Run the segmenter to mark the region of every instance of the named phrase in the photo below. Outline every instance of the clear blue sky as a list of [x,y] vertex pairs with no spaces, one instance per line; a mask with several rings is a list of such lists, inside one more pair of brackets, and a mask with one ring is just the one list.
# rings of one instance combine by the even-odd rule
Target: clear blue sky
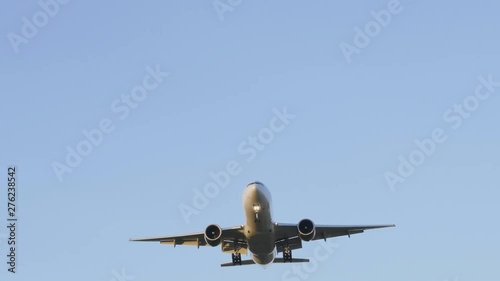
[[[478,77],[500,82],[500,6],[497,1],[464,2],[448,1],[341,1],[234,1],[229,11],[217,13],[212,0],[202,1],[72,1],[47,7],[51,16],[36,1],[4,2],[0,18],[1,139],[0,182],[5,186],[7,165],[18,165],[18,274],[6,272],[6,190],[0,193],[0,280],[30,280],[119,281],[115,273],[125,269],[129,281],[214,279],[227,280],[336,280],[348,281],[500,280],[499,206],[500,156],[500,86],[490,81],[491,94]],[[273,193],[275,221],[292,223],[308,217],[319,224],[363,224],[396,223],[398,228],[371,231],[335,241],[340,247],[306,277],[284,275],[293,265],[274,265],[266,269],[254,266],[221,269],[218,265],[231,259],[217,248],[192,248],[128,242],[128,238],[200,231],[213,222],[227,227],[244,223],[240,196],[245,185],[254,179],[264,182]],[[179,210],[180,204],[191,204],[195,190],[213,181],[208,173],[223,170],[231,159],[239,164],[242,171],[187,223]],[[276,109],[296,116],[251,158],[238,151],[238,146],[268,127]],[[74,150],[87,140],[81,130],[93,131],[103,122],[108,131],[73,168],[66,165],[67,147]],[[414,141],[431,138],[434,129],[441,130],[447,139],[424,155]],[[398,167],[411,156],[425,156],[410,175],[398,175]],[[140,102],[127,103],[120,98],[142,89],[143,79],[150,88]],[[311,257],[322,242],[308,242],[293,257]],[[373,37],[355,46],[355,36],[368,26]],[[53,167],[56,162],[72,170],[58,177]],[[401,178],[392,189],[386,178],[388,172]],[[348,44],[358,51],[346,57],[340,46]],[[455,105],[466,101],[469,111],[460,113]],[[388,4],[393,11],[388,21],[386,12]],[[373,24],[375,14],[385,22]],[[230,7],[221,0],[218,8]],[[483,99],[474,96],[477,87]],[[154,79],[149,72],[159,71]]]

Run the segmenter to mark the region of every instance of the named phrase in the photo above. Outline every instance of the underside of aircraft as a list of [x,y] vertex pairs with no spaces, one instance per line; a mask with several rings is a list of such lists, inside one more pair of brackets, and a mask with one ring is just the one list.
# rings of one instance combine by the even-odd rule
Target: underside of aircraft
[[[303,219],[298,224],[280,223],[273,222],[271,218],[271,196],[267,187],[260,182],[256,181],[247,185],[243,194],[243,206],[247,223],[240,226],[225,228],[212,224],[207,227],[204,232],[170,236],[130,239],[130,241],[147,241],[176,246],[178,245],[203,246],[215,247],[220,245],[222,252],[232,254],[232,262],[221,264],[222,267],[242,265],[257,264],[264,266],[273,263],[309,262],[309,259],[293,258],[291,251],[302,248],[302,241],[325,240],[329,238],[363,233],[365,230],[389,227],[394,227],[394,224],[376,225],[315,225],[311,219]],[[252,256],[252,260],[242,260],[241,255],[249,252]],[[276,253],[282,253],[282,258],[276,258]]]

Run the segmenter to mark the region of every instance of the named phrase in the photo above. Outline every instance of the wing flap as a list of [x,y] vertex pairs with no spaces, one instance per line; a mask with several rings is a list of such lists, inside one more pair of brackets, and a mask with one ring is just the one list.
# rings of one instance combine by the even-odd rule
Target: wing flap
[[[350,235],[362,233],[366,230],[373,229],[390,227],[394,227],[394,224],[389,224],[385,225],[319,225],[315,226],[316,234],[313,240],[325,239],[329,238],[343,236],[350,236]],[[276,238],[276,243],[277,247],[281,247],[281,251],[284,246],[288,242],[288,247],[295,247],[291,249],[301,248],[301,244],[294,242],[300,239],[297,228],[297,224],[275,224]],[[291,243],[289,242],[294,241]]]
[[242,254],[246,255],[248,252],[247,248],[249,247],[245,241],[236,241],[226,240],[221,243],[222,251],[222,252],[227,253],[233,253],[237,250],[240,254]]
[[187,240],[180,241],[176,240],[168,240],[166,241],[160,241],[160,244],[172,245],[176,246],[176,245],[195,246],[205,246],[206,244],[207,243],[203,240],[204,241],[195,240],[197,241]]
[[277,251],[279,253],[283,252],[284,249],[287,245],[291,251],[292,250],[303,248],[302,247],[302,241],[298,236],[288,239],[289,238],[285,239],[278,240],[275,242]]
[[316,235],[313,240],[324,239],[335,237],[344,236],[349,236],[355,234],[364,233],[365,230],[373,229],[390,227],[394,227],[396,225],[393,224],[389,225],[356,225],[338,226],[320,225],[316,226]]
[[[149,242],[158,242],[161,244],[172,245],[177,246],[175,245],[197,246],[207,246],[203,232],[196,233],[192,233],[180,235],[170,236],[162,236],[156,237],[142,238],[130,239],[130,241]],[[244,234],[242,232],[243,226],[236,226],[222,229],[222,239],[221,244],[228,241],[240,241],[245,238]]]

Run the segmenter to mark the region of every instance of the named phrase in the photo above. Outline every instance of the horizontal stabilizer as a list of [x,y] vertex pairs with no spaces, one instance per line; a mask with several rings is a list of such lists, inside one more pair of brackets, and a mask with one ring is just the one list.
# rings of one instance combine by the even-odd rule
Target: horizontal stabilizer
[[[241,261],[241,265],[249,265],[254,264],[256,263],[252,260],[243,260]],[[234,264],[231,262],[229,263],[227,263],[221,264],[221,267],[235,266],[239,266],[240,264]]]
[[[290,260],[286,261],[286,263],[292,262],[291,263],[303,262],[307,262],[311,261],[309,259],[297,258],[292,258],[292,259],[293,260],[289,261]],[[285,263],[285,261],[283,258],[277,258],[272,262],[275,263]]]
[[[307,259],[299,258],[294,258],[290,261],[286,261],[286,263],[309,262],[311,260]],[[252,260],[244,260],[242,261],[241,261],[241,265],[249,265],[254,264],[256,263]],[[239,266],[240,264],[234,264],[231,262],[232,263],[227,263],[221,264],[221,267],[235,266]],[[272,262],[275,263],[285,263],[285,260],[282,258],[277,258]]]

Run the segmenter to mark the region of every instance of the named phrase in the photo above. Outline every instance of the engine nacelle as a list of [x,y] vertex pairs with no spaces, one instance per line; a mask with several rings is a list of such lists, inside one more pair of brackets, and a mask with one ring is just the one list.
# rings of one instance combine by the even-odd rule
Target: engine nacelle
[[206,229],[204,233],[204,238],[207,244],[213,247],[217,246],[220,244],[221,240],[222,230],[219,225],[214,224],[210,224]]
[[304,219],[299,222],[299,223],[297,227],[298,229],[299,237],[304,241],[311,241],[315,236],[316,232],[314,223],[310,220],[308,219]]

